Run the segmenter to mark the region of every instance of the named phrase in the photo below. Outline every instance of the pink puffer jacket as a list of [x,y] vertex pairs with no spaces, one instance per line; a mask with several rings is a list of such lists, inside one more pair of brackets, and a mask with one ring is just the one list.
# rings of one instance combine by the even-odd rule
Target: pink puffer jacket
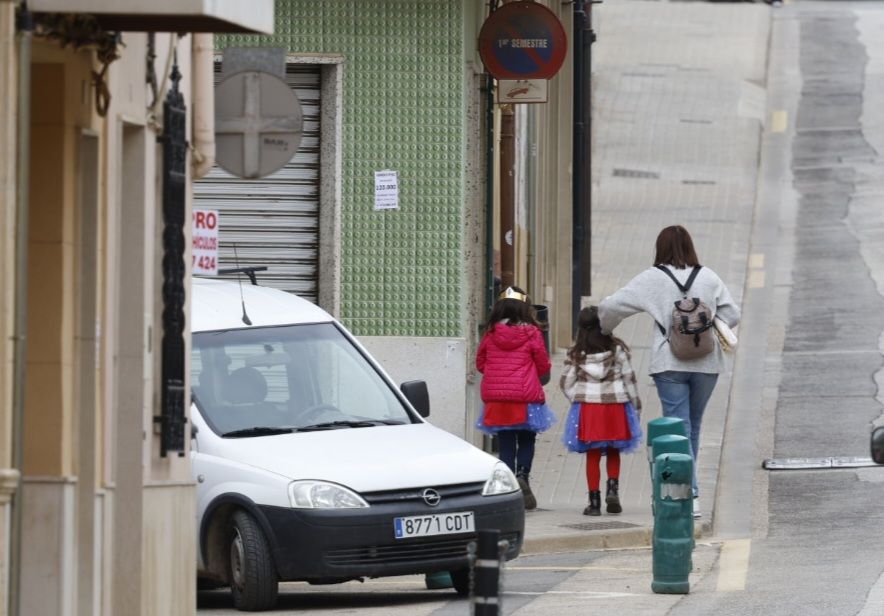
[[476,369],[483,374],[481,393],[482,401],[537,402],[545,401],[544,391],[538,377],[550,373],[551,363],[545,347],[541,331],[536,326],[528,324],[512,325],[497,323],[486,332],[481,341],[476,358]]

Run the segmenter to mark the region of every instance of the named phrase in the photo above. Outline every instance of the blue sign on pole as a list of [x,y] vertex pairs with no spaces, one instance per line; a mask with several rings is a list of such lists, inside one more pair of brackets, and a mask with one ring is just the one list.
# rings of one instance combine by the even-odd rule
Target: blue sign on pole
[[563,64],[567,49],[567,38],[562,24],[551,10],[540,4],[526,0],[504,4],[490,15],[483,24],[479,37],[479,52],[488,72],[497,79],[548,79],[555,75]]

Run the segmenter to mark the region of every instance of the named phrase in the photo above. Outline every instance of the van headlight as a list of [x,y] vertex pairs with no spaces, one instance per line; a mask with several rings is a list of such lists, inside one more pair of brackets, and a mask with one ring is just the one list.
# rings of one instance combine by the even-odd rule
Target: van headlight
[[486,482],[483,488],[482,495],[484,496],[504,494],[518,491],[520,488],[515,476],[509,468],[502,462],[498,462],[495,466],[490,477]]
[[328,482],[311,480],[293,481],[288,488],[291,508],[316,509],[364,508],[370,507],[360,496],[353,491],[340,485]]

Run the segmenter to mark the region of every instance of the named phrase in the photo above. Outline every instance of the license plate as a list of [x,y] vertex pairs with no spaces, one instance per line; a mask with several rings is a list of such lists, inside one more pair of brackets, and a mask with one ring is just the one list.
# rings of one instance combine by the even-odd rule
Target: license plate
[[431,514],[425,515],[394,518],[394,530],[395,538],[399,539],[440,535],[470,533],[475,531],[474,512],[452,512],[450,513]]

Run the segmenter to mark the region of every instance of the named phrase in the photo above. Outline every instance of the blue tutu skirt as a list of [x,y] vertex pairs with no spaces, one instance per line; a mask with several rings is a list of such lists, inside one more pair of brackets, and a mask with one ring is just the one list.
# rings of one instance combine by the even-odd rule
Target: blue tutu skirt
[[492,434],[505,430],[528,430],[536,432],[543,432],[549,429],[557,420],[555,415],[545,402],[540,403],[529,403],[527,407],[527,421],[520,424],[501,426],[488,426],[484,424],[484,420],[485,410],[483,405],[482,414],[476,424],[477,428],[485,433]]
[[583,453],[590,449],[605,448],[619,449],[621,453],[632,453],[639,447],[643,439],[643,435],[640,420],[631,402],[624,403],[630,435],[629,440],[603,441],[582,441],[578,438],[581,409],[581,404],[576,402],[571,406],[565,422],[562,438],[563,443],[570,452]]

